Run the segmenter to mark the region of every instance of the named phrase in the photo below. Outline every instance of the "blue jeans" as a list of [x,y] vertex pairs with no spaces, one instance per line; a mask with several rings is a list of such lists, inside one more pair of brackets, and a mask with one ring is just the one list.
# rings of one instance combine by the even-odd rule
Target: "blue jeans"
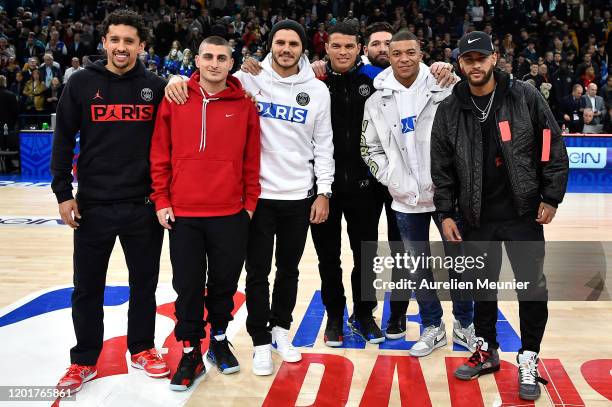
[[[405,250],[415,256],[423,255],[430,256],[429,232],[430,222],[434,212],[418,213],[404,213],[396,211],[397,223]],[[440,326],[443,311],[435,290],[416,289],[415,294],[419,307],[420,314],[423,326]],[[473,301],[461,301],[456,299],[461,294],[451,289],[451,297],[453,305],[453,314],[463,327],[470,325],[473,319]],[[421,267],[413,273],[413,280],[417,282],[417,287],[423,279],[433,283],[433,274],[430,267]],[[447,243],[441,231],[441,226],[433,217],[444,241],[445,255],[458,255],[456,246]],[[399,301],[396,305],[392,305],[392,312],[401,312],[405,314],[408,307],[408,301]],[[461,276],[453,270],[449,270],[449,277],[461,280]]]

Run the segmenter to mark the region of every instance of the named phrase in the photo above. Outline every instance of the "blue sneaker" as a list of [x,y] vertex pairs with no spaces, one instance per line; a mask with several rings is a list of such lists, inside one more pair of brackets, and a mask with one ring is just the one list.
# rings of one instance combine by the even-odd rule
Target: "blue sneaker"
[[214,364],[222,374],[230,374],[238,372],[240,368],[239,364],[236,358],[232,353],[229,347],[231,344],[227,339],[224,332],[220,331],[215,335],[211,335],[209,347],[206,356],[207,360]]
[[356,318],[352,314],[347,322],[352,331],[364,338],[364,340],[372,344],[376,344],[381,343],[385,341],[385,337],[380,329],[375,322],[373,317],[369,316],[364,318]]

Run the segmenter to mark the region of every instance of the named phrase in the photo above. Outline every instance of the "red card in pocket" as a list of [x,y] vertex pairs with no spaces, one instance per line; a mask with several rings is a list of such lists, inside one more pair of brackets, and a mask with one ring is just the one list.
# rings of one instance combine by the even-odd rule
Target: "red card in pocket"
[[499,128],[501,133],[501,137],[503,142],[507,142],[510,141],[512,137],[508,121],[501,121],[503,122],[499,122]]

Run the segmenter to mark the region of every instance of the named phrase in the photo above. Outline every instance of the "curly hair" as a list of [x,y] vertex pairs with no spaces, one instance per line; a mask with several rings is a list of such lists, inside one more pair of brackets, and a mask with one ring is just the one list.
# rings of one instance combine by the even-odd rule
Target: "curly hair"
[[106,36],[108,33],[110,25],[125,25],[130,26],[136,29],[141,42],[146,42],[148,37],[148,32],[144,20],[141,15],[131,10],[120,9],[122,10],[116,10],[107,16],[103,23],[102,35]]

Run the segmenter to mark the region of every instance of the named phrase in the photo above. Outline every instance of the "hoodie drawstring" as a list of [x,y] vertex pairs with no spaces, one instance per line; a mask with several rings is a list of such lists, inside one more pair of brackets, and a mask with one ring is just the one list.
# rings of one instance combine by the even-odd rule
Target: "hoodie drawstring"
[[207,99],[204,91],[200,88],[201,93],[203,97],[202,104],[202,113],[201,136],[199,149],[199,152],[203,151],[206,146],[206,113],[207,105],[212,101],[220,99],[218,98],[213,98]]

